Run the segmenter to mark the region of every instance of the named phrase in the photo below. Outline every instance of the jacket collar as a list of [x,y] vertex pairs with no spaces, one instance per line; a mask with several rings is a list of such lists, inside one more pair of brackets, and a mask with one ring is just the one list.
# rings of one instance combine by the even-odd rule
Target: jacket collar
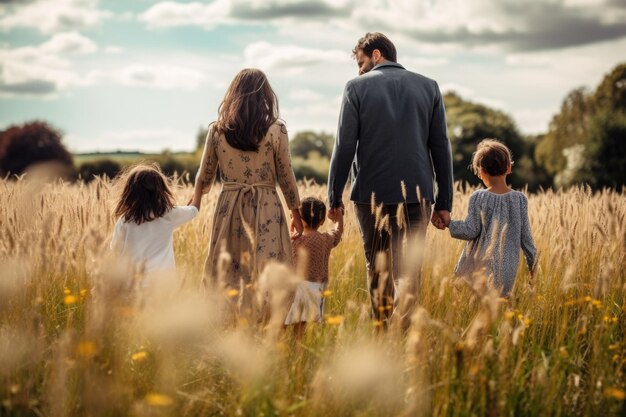
[[379,69],[379,68],[388,66],[391,67],[395,67],[399,68],[404,69],[404,67],[398,63],[386,60],[372,68],[372,70],[374,70]]

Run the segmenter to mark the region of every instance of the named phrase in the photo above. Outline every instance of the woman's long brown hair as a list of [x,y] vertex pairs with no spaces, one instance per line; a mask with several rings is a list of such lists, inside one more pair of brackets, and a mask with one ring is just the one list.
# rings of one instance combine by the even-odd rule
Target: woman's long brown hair
[[174,200],[172,192],[164,175],[157,164],[142,164],[133,167],[122,175],[123,188],[118,202],[115,209],[115,213],[116,217],[123,217],[124,221],[140,224],[151,221],[162,216],[174,207]]
[[218,118],[215,124],[216,130],[224,135],[229,145],[234,148],[245,151],[257,151],[260,143],[270,127],[278,118],[279,112],[277,98],[264,73],[257,69],[244,69],[237,74],[230,85],[218,110]]

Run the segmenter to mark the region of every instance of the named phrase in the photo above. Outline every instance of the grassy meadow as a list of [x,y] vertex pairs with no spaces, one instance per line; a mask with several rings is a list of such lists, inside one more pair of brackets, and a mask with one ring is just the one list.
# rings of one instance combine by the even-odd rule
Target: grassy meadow
[[[510,300],[502,300],[477,276],[471,286],[453,277],[453,268],[464,244],[430,226],[423,251],[425,259],[415,308],[406,331],[397,319],[386,333],[370,317],[362,247],[353,212],[348,206],[344,239],[331,256],[331,282],[326,303],[326,324],[309,326],[301,342],[282,329],[277,313],[264,327],[242,317],[233,325],[222,319],[238,294],[204,290],[200,283],[218,189],[205,196],[200,215],[174,233],[179,276],[175,286],[145,295],[128,289],[138,280],[109,255],[108,242],[113,226],[112,208],[114,186],[99,179],[87,185],[22,181],[0,181],[0,416],[556,416],[609,416],[626,414],[626,303],[626,191],[592,193],[584,188],[530,195],[529,212],[540,259],[535,281],[531,283],[524,262],[520,262],[516,287]],[[276,265],[265,272],[258,286],[271,289],[271,302],[278,306],[294,274]],[[452,218],[464,216],[471,191],[457,188]],[[302,183],[301,195],[325,196],[325,187]],[[176,185],[178,203],[185,203],[191,195],[191,186]],[[406,304],[412,296],[404,294],[400,302]]]

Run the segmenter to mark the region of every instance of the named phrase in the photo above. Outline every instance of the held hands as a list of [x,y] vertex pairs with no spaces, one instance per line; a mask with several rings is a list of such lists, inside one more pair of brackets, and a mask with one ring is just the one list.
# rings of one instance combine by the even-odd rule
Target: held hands
[[451,220],[450,216],[450,212],[446,210],[437,210],[433,212],[431,219],[431,223],[440,230],[444,230],[449,224]]
[[336,223],[341,219],[343,218],[345,211],[345,207],[343,203],[341,203],[338,207],[329,209],[327,217],[333,222]]
[[291,211],[292,215],[292,219],[290,227],[291,237],[292,240],[297,238],[301,236],[303,231],[303,224],[301,218],[300,213],[298,209],[292,209]]
[[195,193],[194,194],[189,200],[187,203],[187,206],[195,206],[199,211],[201,207],[201,205],[202,195],[197,195],[199,194]]

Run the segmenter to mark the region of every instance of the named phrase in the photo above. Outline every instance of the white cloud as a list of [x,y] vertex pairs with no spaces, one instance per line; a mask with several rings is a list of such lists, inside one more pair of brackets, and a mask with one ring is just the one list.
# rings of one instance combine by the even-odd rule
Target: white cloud
[[566,0],[530,0],[526,2],[494,0],[473,0],[469,3],[456,0],[441,0],[437,1],[417,0],[419,1],[373,2],[369,6],[354,10],[353,19],[362,27],[375,27],[392,34],[403,34],[421,43],[450,44],[462,47],[482,48],[496,46],[502,50],[519,51],[546,50],[593,43],[626,37],[626,11],[607,0],[602,1],[602,7],[597,6],[598,1],[577,1],[575,5]]
[[227,23],[230,6],[228,0],[216,0],[212,3],[208,4],[197,2],[185,3],[181,3],[170,1],[161,2],[154,5],[144,12],[139,15],[138,19],[151,28],[158,28],[184,26],[197,26],[209,29],[214,27],[219,24]]
[[291,100],[305,102],[317,101],[325,97],[318,92],[312,90],[307,88],[298,88],[293,90],[289,93],[288,98]]
[[433,67],[437,67],[445,65],[449,63],[449,59],[444,57],[404,57],[398,61],[407,69],[412,71],[419,72],[421,68],[427,67],[429,68]]
[[334,134],[337,127],[339,112],[342,96],[336,95],[309,102],[296,100],[288,106],[281,106],[282,116],[286,122],[291,136],[297,132],[306,130],[321,131],[329,132]]
[[280,29],[287,23],[299,31],[301,24],[314,24],[318,29],[312,33],[324,33],[327,27],[339,26],[357,33],[368,30],[381,30],[394,37],[403,36],[418,44],[443,46],[470,47],[480,50],[492,50],[496,49],[514,51],[545,50],[594,43],[626,37],[626,8],[619,4],[619,0],[530,0],[525,2],[494,0],[475,0],[463,2],[458,0],[369,0],[332,2],[324,0],[293,0],[289,1],[269,0],[217,0],[209,4],[196,2],[184,3],[169,1],[158,3],[139,16],[149,27],[196,26],[211,29],[220,24],[249,23],[264,25],[273,25]]
[[176,66],[162,65],[133,64],[122,68],[111,71],[94,71],[87,76],[94,83],[111,82],[126,86],[143,87],[166,90],[173,89],[191,90],[197,87],[204,81],[205,77],[203,73],[198,70],[190,68]]
[[105,53],[108,54],[113,55],[120,54],[124,52],[124,48],[123,48],[119,46],[107,46],[104,50]]
[[76,86],[87,84],[73,68],[68,56],[76,54],[89,54],[97,51],[97,45],[90,39],[74,32],[56,34],[49,40],[37,46],[30,46],[15,48],[0,48],[0,96],[15,96],[19,95],[53,97],[61,91]]
[[272,70],[289,74],[294,75],[300,74],[315,66],[322,65],[344,60],[350,55],[346,52],[337,50],[328,50],[312,48],[307,48],[295,45],[273,45],[264,41],[260,41],[251,44],[246,47],[244,51],[246,66],[257,67],[264,70]]
[[467,99],[474,95],[474,90],[471,88],[464,85],[459,84],[455,83],[444,83],[439,85],[441,93],[454,92]]
[[351,0],[245,0],[216,0],[211,3],[192,2],[188,3],[169,1],[165,1],[154,4],[137,18],[151,28],[159,28],[185,26],[193,26],[210,29],[220,25],[246,22],[264,24],[270,21],[277,23],[291,20],[312,19],[324,19],[349,15],[351,7]]
[[98,9],[96,0],[40,0],[23,4],[15,4],[4,8],[4,13],[0,14],[0,30],[6,31],[18,28],[29,28],[37,30],[43,33],[52,33],[90,28],[99,24],[104,20],[112,16],[111,12]]
[[546,133],[549,122],[554,114],[557,112],[557,109],[550,107],[539,107],[535,108],[518,109],[511,112],[514,119],[522,131],[523,133],[530,134]]
[[349,15],[353,1],[351,0],[230,0],[230,13],[231,17],[242,20],[265,21],[269,20],[278,21],[304,18],[308,20],[315,19],[325,19]]
[[88,38],[76,32],[68,32],[64,33],[55,34],[52,38],[41,45],[40,48],[44,51],[53,54],[66,54],[70,53],[81,54],[87,54],[95,52],[98,48],[95,42]]

